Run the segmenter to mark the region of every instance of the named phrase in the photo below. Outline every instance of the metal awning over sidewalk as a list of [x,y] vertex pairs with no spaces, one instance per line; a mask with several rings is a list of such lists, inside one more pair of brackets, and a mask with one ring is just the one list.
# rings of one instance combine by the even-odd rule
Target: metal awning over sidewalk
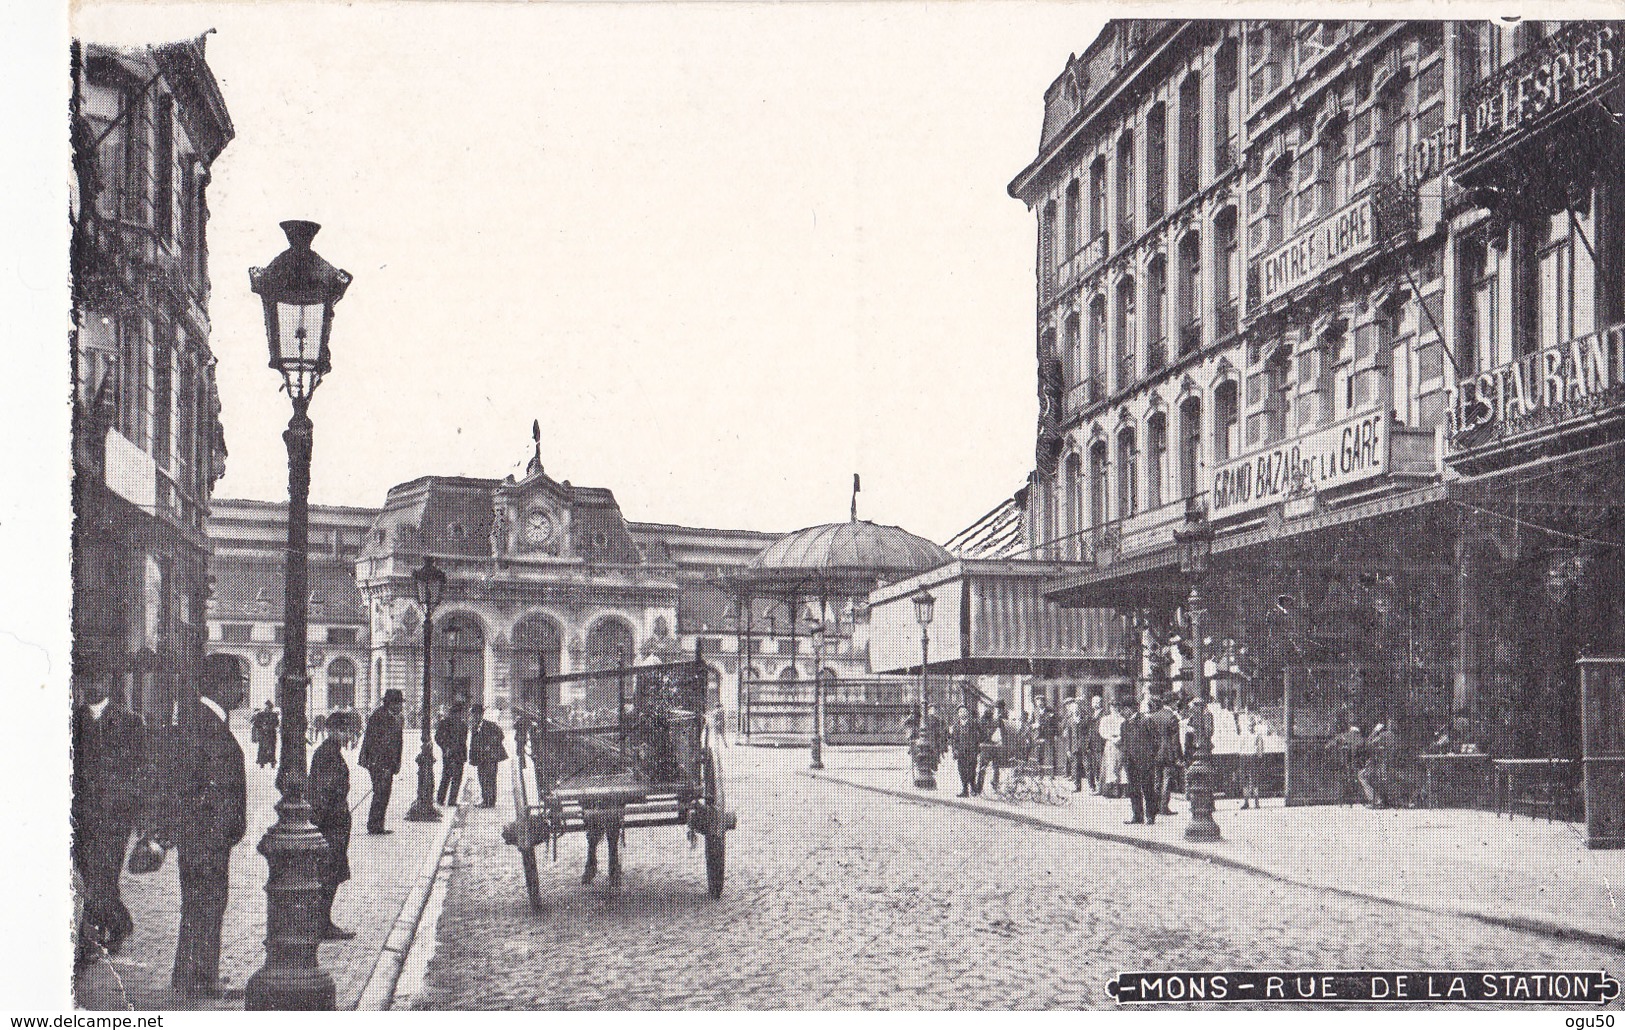
[[923,587],[934,599],[933,619],[929,626],[929,672],[968,675],[1024,674],[1061,675],[1112,674],[1122,666],[1122,626],[1111,612],[1060,608],[1043,597],[1048,582],[1087,567],[1086,563],[1011,559],[961,559],[878,589],[870,594],[870,664],[875,673],[919,672],[922,658],[922,635],[912,597]]
[[[1057,577],[1045,585],[1044,598],[1069,610],[1106,607],[1130,609],[1172,607],[1182,602],[1190,589],[1190,579],[1180,572],[1175,547],[1169,545],[1106,565],[1079,562],[1077,571]],[[1246,564],[1246,550],[1262,545],[1283,546],[1304,545],[1313,534],[1440,503],[1450,498],[1451,483],[1433,484],[1291,519],[1282,517],[1279,507],[1260,522],[1238,531],[1219,529],[1213,552],[1215,563]]]

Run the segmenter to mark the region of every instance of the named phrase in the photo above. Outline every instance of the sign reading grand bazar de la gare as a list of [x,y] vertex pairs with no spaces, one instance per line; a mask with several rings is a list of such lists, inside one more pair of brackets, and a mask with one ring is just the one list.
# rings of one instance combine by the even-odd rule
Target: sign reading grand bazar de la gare
[[1209,497],[1210,517],[1220,518],[1249,511],[1316,491],[1343,486],[1384,474],[1389,466],[1389,437],[1387,416],[1377,411],[1322,428],[1268,450],[1218,465],[1212,473]]

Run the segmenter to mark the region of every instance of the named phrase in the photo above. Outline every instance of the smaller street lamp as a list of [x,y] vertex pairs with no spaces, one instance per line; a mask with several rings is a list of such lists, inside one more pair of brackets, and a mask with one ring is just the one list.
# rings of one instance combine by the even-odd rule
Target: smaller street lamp
[[441,815],[434,802],[434,774],[435,758],[431,741],[431,679],[434,614],[442,599],[447,579],[446,573],[435,564],[432,556],[425,556],[423,563],[412,575],[416,596],[425,613],[422,631],[424,652],[420,707],[420,751],[417,759],[418,773],[417,797],[405,816],[408,821],[438,821]]
[[1215,535],[1204,510],[1193,505],[1187,509],[1184,525],[1175,531],[1175,548],[1181,572],[1192,581],[1187,601],[1193,659],[1193,699],[1187,712],[1193,738],[1190,762],[1185,774],[1191,817],[1184,836],[1189,840],[1212,841],[1221,839],[1221,832],[1214,818],[1213,770],[1211,766],[1213,719],[1208,709],[1208,686],[1205,675],[1204,637],[1201,623],[1205,610],[1200,588],[1209,566]]
[[810,627],[814,652],[813,717],[813,730],[809,768],[815,770],[822,770],[824,766],[822,759],[823,702],[822,691],[824,648],[826,633],[825,621],[821,618]]
[[934,613],[934,595],[922,585],[910,598],[914,607],[916,620],[921,629],[922,656],[920,670],[919,697],[919,715],[913,751],[915,769],[914,784],[917,788],[936,789],[935,766],[938,757],[935,750],[936,741],[929,738],[927,667],[929,660],[929,629]]

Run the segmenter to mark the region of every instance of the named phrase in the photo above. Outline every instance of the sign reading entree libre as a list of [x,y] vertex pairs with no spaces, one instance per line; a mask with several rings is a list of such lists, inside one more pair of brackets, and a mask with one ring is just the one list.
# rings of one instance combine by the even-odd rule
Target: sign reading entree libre
[[1266,303],[1310,281],[1324,272],[1369,249],[1375,240],[1371,198],[1366,196],[1346,206],[1287,241],[1264,258],[1260,270],[1261,302]]

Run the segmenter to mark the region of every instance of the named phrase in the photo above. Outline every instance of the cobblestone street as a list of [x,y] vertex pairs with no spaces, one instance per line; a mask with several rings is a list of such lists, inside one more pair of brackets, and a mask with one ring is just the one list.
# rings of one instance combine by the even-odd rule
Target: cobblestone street
[[800,775],[806,751],[726,749],[730,803],[739,810],[739,829],[729,835],[728,880],[721,901],[706,896],[702,854],[675,828],[629,832],[621,890],[577,885],[585,844],[580,836],[564,838],[557,863],[541,861],[547,912],[531,912],[516,853],[499,838],[509,810],[471,810],[438,926],[437,945],[415,1008],[1086,1008],[1113,1007],[1103,984],[1117,970],[1257,968],[1551,968],[1620,970],[1618,951],[1333,895],[1179,857],[1037,829],[959,809],[895,799]]

